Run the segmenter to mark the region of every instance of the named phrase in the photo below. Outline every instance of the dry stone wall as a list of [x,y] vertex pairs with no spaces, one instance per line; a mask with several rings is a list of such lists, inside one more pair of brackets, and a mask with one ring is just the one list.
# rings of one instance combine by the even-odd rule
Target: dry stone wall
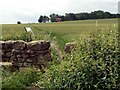
[[71,51],[75,49],[76,45],[76,42],[72,42],[70,43],[66,43],[64,49],[65,53],[71,53]]
[[18,41],[0,41],[0,45],[2,45],[2,47],[0,49],[2,52],[1,51],[2,57],[2,62],[12,62],[12,64],[13,66],[18,68],[21,67],[25,67],[34,65],[39,67],[40,68],[42,64],[44,66],[46,63],[47,62],[51,60],[50,46],[50,42],[42,40],[39,41],[25,42],[21,40],[16,40]]

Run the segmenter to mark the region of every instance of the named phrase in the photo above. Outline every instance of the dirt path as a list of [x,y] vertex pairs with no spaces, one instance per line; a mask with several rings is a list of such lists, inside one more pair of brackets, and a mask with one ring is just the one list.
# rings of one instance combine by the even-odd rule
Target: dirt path
[[65,57],[64,56],[62,52],[59,48],[59,47],[56,42],[52,41],[51,46],[53,48],[57,51],[57,53],[59,56],[61,60]]

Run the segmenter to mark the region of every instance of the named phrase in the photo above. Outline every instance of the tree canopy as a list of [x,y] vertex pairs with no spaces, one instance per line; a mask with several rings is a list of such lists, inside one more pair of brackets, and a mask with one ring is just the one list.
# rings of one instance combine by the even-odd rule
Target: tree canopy
[[39,23],[46,22],[50,20],[52,21],[50,22],[55,22],[66,21],[81,20],[96,19],[103,19],[116,18],[120,18],[120,14],[113,14],[109,12],[105,12],[101,10],[97,10],[99,11],[94,11],[90,13],[85,12],[81,13],[65,13],[65,15],[59,15],[54,13],[49,15],[49,17],[47,16],[43,16],[41,15],[38,20]]

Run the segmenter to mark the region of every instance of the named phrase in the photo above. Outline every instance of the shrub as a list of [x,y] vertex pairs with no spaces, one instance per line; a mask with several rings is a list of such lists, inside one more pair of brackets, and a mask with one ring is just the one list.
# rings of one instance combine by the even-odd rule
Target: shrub
[[39,74],[35,69],[27,68],[29,69],[24,69],[19,72],[13,72],[12,74],[12,72],[7,75],[2,75],[6,77],[3,77],[2,84],[2,88],[3,90],[6,89],[21,89],[21,90],[26,88],[26,86],[30,86],[30,85],[38,80],[40,75]]
[[27,33],[24,33],[19,36],[18,37],[19,40],[23,40],[27,42],[29,42],[33,40],[32,34],[29,32],[25,32]]
[[18,20],[17,24],[21,24],[20,20],[19,22]]
[[41,88],[51,89],[52,88],[56,89],[59,88],[61,89],[66,88],[79,90],[80,89],[90,89],[88,90],[101,89],[108,90],[119,89],[120,87],[120,63],[118,55],[119,55],[118,48],[118,42],[117,40],[118,36],[117,36],[118,34],[114,32],[109,32],[106,34],[100,34],[100,32],[98,32],[94,34],[87,40],[86,40],[77,46],[79,46],[76,51],[66,57],[61,63],[61,64],[56,65],[52,65],[47,71],[46,73],[41,76],[39,81],[34,84],[38,86]]

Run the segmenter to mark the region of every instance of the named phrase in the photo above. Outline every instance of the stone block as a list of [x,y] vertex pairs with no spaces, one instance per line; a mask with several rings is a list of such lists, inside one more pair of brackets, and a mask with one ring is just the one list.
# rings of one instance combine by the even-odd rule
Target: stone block
[[0,48],[1,50],[3,46],[4,48],[5,42],[5,41],[0,41]]
[[43,57],[44,60],[47,61],[51,61],[52,59],[50,54],[45,54]]
[[12,52],[12,54],[22,54],[22,50],[13,49]]
[[4,44],[3,46],[2,44],[2,49],[5,49],[10,50],[14,47],[13,46],[14,41],[10,40],[8,42],[7,40]]
[[70,43],[66,43],[65,48],[64,49],[65,53],[71,53],[71,51],[75,48],[76,44],[77,43],[74,42]]
[[18,40],[14,42],[13,47],[15,49],[20,50],[25,48],[26,46],[26,42],[25,42],[21,40]]
[[50,45],[50,42],[42,40],[38,41],[34,41],[30,42],[27,44],[27,48],[30,50],[34,50],[37,51],[35,50],[42,51],[49,49]]
[[25,60],[27,61],[25,62],[32,63],[33,61],[33,60],[29,58]]
[[24,67],[28,67],[33,65],[30,63],[25,62],[23,65]]
[[26,59],[29,57],[27,54],[23,54],[22,56],[25,60]]
[[17,66],[22,67],[23,65],[23,63],[13,62],[12,64],[13,66]]
[[25,61],[25,59],[23,58],[17,58],[18,63],[24,63]]
[[36,51],[30,50],[26,50],[26,52],[25,53],[29,55],[33,55],[35,52]]
[[11,52],[7,52],[6,55],[6,57],[10,58],[11,56]]

